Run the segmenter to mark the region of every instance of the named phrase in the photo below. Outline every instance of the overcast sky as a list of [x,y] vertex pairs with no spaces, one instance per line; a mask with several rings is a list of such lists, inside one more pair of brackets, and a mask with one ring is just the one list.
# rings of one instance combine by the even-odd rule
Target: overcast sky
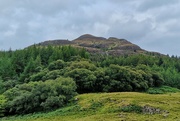
[[107,37],[105,38],[112,37],[123,38],[128,40],[133,43],[138,44],[142,48],[151,51],[157,51],[163,53],[163,54],[176,55],[180,56],[180,0],[0,0],[0,50],[8,50],[9,48],[16,49],[22,49],[32,44],[41,42],[46,40],[57,39],[67,39],[71,40],[76,38],[83,34],[88,33],[97,36]]

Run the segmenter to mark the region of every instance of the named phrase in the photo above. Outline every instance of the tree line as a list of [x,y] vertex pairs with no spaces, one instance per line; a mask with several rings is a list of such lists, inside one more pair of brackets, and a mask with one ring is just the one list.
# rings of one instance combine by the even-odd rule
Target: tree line
[[162,85],[165,85],[173,87],[180,88],[180,59],[177,57],[173,57],[158,55],[143,54],[135,55],[128,55],[116,57],[114,56],[107,56],[88,53],[84,48],[77,48],[70,46],[51,46],[43,47],[35,45],[22,50],[10,51],[1,51],[0,54],[0,116],[5,115],[21,114],[52,110],[66,105],[72,97],[79,93],[102,92],[138,91],[144,92],[151,87],[158,87]]

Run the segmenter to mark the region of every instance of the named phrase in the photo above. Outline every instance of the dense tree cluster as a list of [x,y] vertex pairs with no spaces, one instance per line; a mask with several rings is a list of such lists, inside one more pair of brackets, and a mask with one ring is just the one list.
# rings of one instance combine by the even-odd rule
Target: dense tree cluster
[[19,85],[18,85],[11,89],[7,90],[4,94],[7,99],[6,105],[5,106],[5,110],[8,110],[7,114],[8,113],[12,114],[17,113],[15,114],[21,113],[19,114],[26,113],[31,113],[37,111],[44,111],[59,108],[57,107],[61,107],[65,104],[75,95],[76,85],[74,81],[70,78],[64,78],[60,77],[54,80],[40,81],[26,83]]
[[72,47],[73,46],[53,46],[41,47],[35,45],[25,49],[13,51],[1,51],[0,54],[0,116],[5,114],[8,115],[13,114],[32,113],[38,111],[43,111],[52,110],[64,106],[72,97],[78,93],[101,92],[137,91],[145,91],[151,87],[157,87],[164,85],[180,88],[180,59],[177,57],[173,57],[158,55],[145,54],[120,56],[118,57],[89,54],[85,49]]

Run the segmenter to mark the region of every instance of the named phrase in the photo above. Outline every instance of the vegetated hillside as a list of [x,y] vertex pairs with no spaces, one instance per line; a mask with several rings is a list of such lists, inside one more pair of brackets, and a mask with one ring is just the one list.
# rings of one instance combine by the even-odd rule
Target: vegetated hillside
[[176,93],[157,95],[152,95],[143,93],[131,92],[119,92],[117,93],[98,93],[85,94],[79,95],[74,98],[71,100],[71,104],[60,109],[50,112],[42,113],[38,113],[21,116],[2,118],[1,121],[179,121],[180,117],[180,110],[179,105],[180,97],[180,93]]
[[22,50],[10,51],[0,51],[0,116],[18,115],[39,112],[44,112],[54,110],[66,106],[74,96],[85,93],[108,92],[147,92],[153,94],[162,94],[171,91],[171,87],[178,88],[180,89],[180,58],[173,56],[171,57],[145,51],[139,47],[125,40],[113,38],[106,39],[101,37],[95,37],[91,35],[84,35],[72,41],[61,40],[53,41],[48,41],[31,46]]
[[120,55],[129,54],[144,53],[148,52],[142,49],[138,46],[124,39],[120,39],[113,37],[108,38],[108,39],[102,37],[98,37],[88,34],[84,34],[86,35],[83,35],[74,40],[71,41],[67,40],[52,40],[46,41],[38,44],[36,44],[41,46],[56,45],[71,45],[77,47],[81,47],[85,48],[88,52],[92,53],[110,55]]

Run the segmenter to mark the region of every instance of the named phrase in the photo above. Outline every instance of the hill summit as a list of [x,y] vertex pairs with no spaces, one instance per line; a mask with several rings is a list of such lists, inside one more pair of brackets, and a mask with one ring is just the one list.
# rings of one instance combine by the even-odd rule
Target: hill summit
[[90,34],[85,34],[81,36],[76,39],[79,40],[90,39],[94,39],[99,40],[97,39],[101,40],[105,40],[106,38],[101,37],[97,37]]
[[77,47],[84,48],[91,53],[103,54],[110,55],[121,55],[130,54],[143,53],[147,52],[139,47],[139,46],[132,43],[127,40],[123,39],[119,39],[114,37],[109,37],[108,39],[103,37],[99,37],[89,34],[85,34],[75,39],[70,41],[68,40],[59,39],[57,40],[50,40],[43,42],[42,42],[36,45],[43,46],[54,45],[52,46],[61,45],[71,45]]

